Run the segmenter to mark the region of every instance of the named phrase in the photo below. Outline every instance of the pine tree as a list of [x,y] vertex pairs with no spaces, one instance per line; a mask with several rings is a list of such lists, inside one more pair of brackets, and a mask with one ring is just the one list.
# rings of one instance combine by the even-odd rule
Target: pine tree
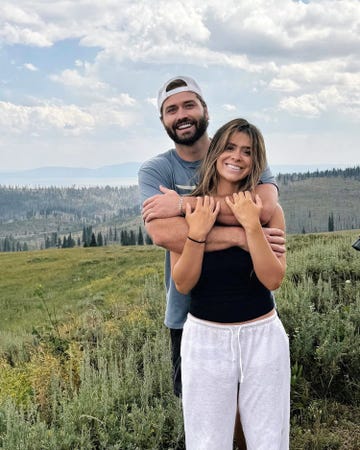
[[103,246],[103,237],[101,232],[98,232],[97,237],[97,246]]
[[121,244],[122,245],[124,246],[129,245],[129,239],[128,235],[127,230],[121,230],[121,236],[120,240]]
[[46,235],[45,244],[45,249],[47,249],[51,247],[51,242],[49,237],[47,236]]
[[139,226],[138,237],[137,241],[137,245],[144,245],[144,240],[142,231],[141,226]]
[[70,233],[67,240],[67,244],[68,248],[73,248],[75,245],[75,241],[72,237],[71,233]]
[[95,233],[92,233],[90,242],[89,246],[92,247],[96,247],[97,245],[96,240]]
[[63,239],[62,243],[61,248],[68,248],[68,241],[65,235],[63,238]]
[[129,245],[136,245],[136,241],[135,232],[132,230],[130,230],[129,241]]

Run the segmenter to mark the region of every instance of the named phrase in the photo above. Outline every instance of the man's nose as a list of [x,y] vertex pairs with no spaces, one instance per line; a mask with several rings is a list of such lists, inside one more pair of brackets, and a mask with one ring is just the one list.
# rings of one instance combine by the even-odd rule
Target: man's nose
[[188,113],[186,109],[182,107],[180,107],[177,112],[177,120],[186,118],[188,117]]

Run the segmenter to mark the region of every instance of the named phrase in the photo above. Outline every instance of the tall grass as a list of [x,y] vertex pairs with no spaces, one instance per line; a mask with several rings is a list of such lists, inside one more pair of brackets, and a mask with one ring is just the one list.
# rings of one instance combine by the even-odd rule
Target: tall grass
[[[101,294],[102,302],[89,302],[86,308],[53,323],[49,319],[46,326],[37,326],[34,331],[13,342],[14,332],[3,333],[0,357],[0,448],[9,449],[75,449],[184,449],[181,406],[179,400],[172,394],[170,352],[167,330],[163,327],[164,297],[162,274],[158,275],[149,269],[163,263],[161,251],[147,267],[146,254],[128,250],[112,262],[121,260],[121,295],[117,297],[115,291],[104,291],[105,284],[101,281],[111,269],[98,262],[99,273],[87,281],[92,287],[97,279],[97,295]],[[276,294],[278,309],[290,339],[292,365],[291,450],[357,449],[360,441],[359,386],[360,361],[359,356],[360,334],[360,255],[350,247],[354,236],[351,232],[315,235],[291,236],[288,243],[288,270],[286,280]],[[44,288],[36,293],[46,302],[51,295],[51,289],[44,279]],[[74,249],[80,268],[84,260],[89,261],[88,255]],[[100,256],[95,251],[92,256],[99,261]],[[129,294],[132,283],[136,294]],[[138,263],[144,261],[145,269]]]

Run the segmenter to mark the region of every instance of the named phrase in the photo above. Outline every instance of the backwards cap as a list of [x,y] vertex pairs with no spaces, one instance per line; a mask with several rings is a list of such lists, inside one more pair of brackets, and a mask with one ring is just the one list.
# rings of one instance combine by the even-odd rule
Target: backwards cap
[[[186,76],[177,76],[167,81],[164,85],[163,85],[159,91],[158,96],[158,107],[160,115],[161,113],[161,109],[164,102],[167,98],[175,94],[188,91],[193,92],[197,94],[202,97],[202,93],[200,88],[196,81],[190,77]],[[181,80],[186,84],[167,91],[168,85],[176,80]]]

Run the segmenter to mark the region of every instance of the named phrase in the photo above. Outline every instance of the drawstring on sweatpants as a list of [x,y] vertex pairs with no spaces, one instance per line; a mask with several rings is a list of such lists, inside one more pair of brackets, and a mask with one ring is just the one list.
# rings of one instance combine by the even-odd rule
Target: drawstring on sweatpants
[[241,345],[240,338],[241,328],[239,327],[237,335],[238,340],[239,352],[239,359],[240,377],[240,385],[243,381],[244,377],[242,363],[242,356]]
[[[240,384],[243,382],[244,378],[242,363],[242,357],[241,344],[240,339],[241,327],[239,327],[237,333],[237,340],[239,351],[239,359],[240,379]],[[234,346],[234,336],[235,338],[233,331],[235,330],[231,327],[227,328],[231,331],[231,347],[232,361],[236,361],[236,354]]]

